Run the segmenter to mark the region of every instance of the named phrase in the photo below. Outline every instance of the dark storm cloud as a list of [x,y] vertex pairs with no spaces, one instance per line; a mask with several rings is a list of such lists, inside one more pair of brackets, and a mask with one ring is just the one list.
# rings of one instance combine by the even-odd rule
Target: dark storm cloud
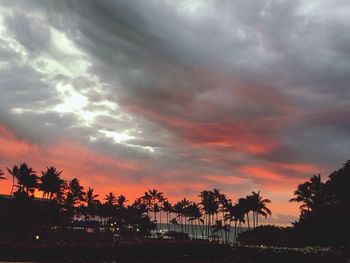
[[[236,184],[242,189],[274,180],[255,177],[243,172],[242,166],[246,165],[265,167],[276,164],[308,164],[327,170],[332,169],[349,158],[349,110],[350,106],[349,79],[350,66],[349,53],[350,39],[346,33],[350,23],[349,15],[350,5],[346,0],[335,4],[327,0],[310,3],[310,1],[269,1],[265,0],[207,1],[199,3],[196,10],[190,11],[189,2],[158,1],[124,0],[118,1],[66,0],[34,1],[1,1],[3,5],[11,8],[13,12],[4,15],[4,25],[8,33],[20,43],[32,57],[45,53],[52,54],[54,59],[61,60],[65,57],[52,47],[54,40],[49,28],[53,28],[65,34],[83,54],[89,75],[74,77],[59,73],[47,77],[34,68],[20,62],[22,56],[5,44],[0,47],[0,58],[8,63],[0,72],[1,108],[0,121],[23,136],[38,133],[36,129],[25,129],[33,123],[47,139],[51,136],[74,138],[97,152],[121,160],[131,159],[145,164],[142,171],[130,171],[124,175],[131,180],[149,178],[157,183],[204,180],[209,185],[211,179],[204,179],[203,174],[215,174],[215,178],[244,177],[252,181]],[[83,110],[99,113],[91,124],[84,126],[77,115],[38,112],[50,105],[57,105],[61,99],[54,88],[58,83],[70,85],[89,100]],[[281,178],[297,178],[309,176],[309,170],[286,167],[269,170],[281,174]],[[128,130],[133,137],[122,143],[117,143],[103,135],[100,130],[121,133]],[[20,116],[14,115],[10,110],[17,107],[36,109]],[[105,101],[119,105],[113,107]],[[170,171],[180,171],[174,176]],[[225,185],[228,190],[236,187]]]

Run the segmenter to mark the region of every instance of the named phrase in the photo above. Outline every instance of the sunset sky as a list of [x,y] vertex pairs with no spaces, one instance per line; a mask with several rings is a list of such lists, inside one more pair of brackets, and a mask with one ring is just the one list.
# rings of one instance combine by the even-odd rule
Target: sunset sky
[[[91,187],[102,196],[111,191],[117,194],[125,194],[130,201],[150,188],[157,188],[173,201],[186,197],[196,201],[200,190],[218,188],[234,200],[260,189],[263,196],[272,200],[273,217],[267,221],[273,223],[288,223],[298,218],[298,204],[288,203],[296,186],[314,174],[321,173],[324,178],[350,158],[350,1],[319,0],[315,1],[265,0],[151,0],[98,0],[41,0],[0,0],[0,169],[26,162],[38,172],[52,165],[63,171],[62,176],[67,179],[78,176],[85,187]],[[8,180],[0,182],[0,193],[10,193],[11,181],[7,173]]]

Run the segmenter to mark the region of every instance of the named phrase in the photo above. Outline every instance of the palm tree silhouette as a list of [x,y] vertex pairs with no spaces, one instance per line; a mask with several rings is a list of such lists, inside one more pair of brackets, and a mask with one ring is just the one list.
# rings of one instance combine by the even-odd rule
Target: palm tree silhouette
[[117,203],[118,207],[122,209],[125,208],[124,204],[125,204],[126,201],[127,203],[126,197],[123,195],[119,195],[117,198]]
[[253,228],[255,227],[255,223],[254,208],[254,203],[255,203],[254,199],[252,195],[249,195],[245,197],[247,198],[241,198],[239,199],[239,203],[241,207],[244,211],[246,215],[248,229],[251,230],[250,223],[250,212],[253,212],[252,220]]
[[105,196],[104,200],[106,201],[101,207],[100,212],[102,215],[101,219],[102,218],[107,218],[107,221],[111,219],[115,214],[116,212],[116,208],[117,198],[111,191],[109,194]]
[[60,174],[61,176],[62,171],[58,171],[55,167],[51,166],[52,167],[47,167],[46,171],[42,171],[41,173],[42,173],[41,177],[39,178],[41,182],[39,185],[39,190],[43,191],[43,199],[50,200],[54,198],[59,199],[63,194],[63,192],[66,186],[66,181],[62,179],[61,180]]
[[171,213],[174,211],[172,206],[171,204],[168,200],[164,200],[163,205],[163,210],[166,214],[167,226],[168,232],[170,229],[169,221]]
[[314,175],[306,182],[302,184],[298,185],[297,189],[294,192],[295,197],[289,200],[291,202],[302,202],[302,205],[299,207],[302,212],[309,212],[312,210],[319,208],[323,202],[324,195],[323,194],[324,183],[322,182],[320,173],[319,175]]
[[289,200],[289,202],[302,202],[302,205],[299,206],[300,210],[305,211],[310,211],[311,197],[312,194],[310,188],[310,182],[306,182],[302,184],[299,184],[297,188],[294,192],[295,197]]
[[86,203],[86,209],[83,208],[85,207],[82,207],[85,211],[84,215],[85,214],[86,219],[89,219],[89,216],[95,216],[97,211],[97,207],[99,203],[99,200],[95,199],[99,196],[98,194],[94,194],[94,189],[89,187],[86,193],[84,193],[84,198],[83,198]]
[[99,195],[98,194],[94,194],[94,189],[89,187],[87,191],[84,195],[84,199],[86,202],[88,207],[91,206],[95,205],[97,200],[95,199],[99,197]]
[[201,225],[201,224],[203,221],[201,220],[202,214],[200,209],[197,203],[193,202],[188,206],[187,211],[187,212],[189,219],[187,220],[191,222],[191,225],[192,235],[195,235],[196,239],[198,235],[197,231],[197,227],[194,228],[193,220],[195,222],[200,229],[202,235],[203,237],[203,231]]
[[8,172],[9,172],[11,176],[12,174],[12,185],[11,189],[10,196],[12,196],[14,189],[17,185],[15,185],[15,182],[19,176],[19,167],[16,165],[14,165],[12,169],[11,169],[7,167],[6,167]]
[[209,239],[210,234],[211,230],[211,226],[214,220],[213,220],[214,215],[218,212],[219,205],[217,201],[215,193],[212,191],[203,190],[199,195],[200,199],[201,197],[201,201],[200,203],[204,212],[205,216],[205,220],[207,228],[207,238]]
[[80,183],[78,179],[77,178],[73,178],[73,179],[69,181],[68,186],[68,195],[70,195],[73,200],[73,205],[80,204],[80,203],[85,201],[85,196],[84,187],[80,185]]
[[117,200],[115,195],[111,192],[107,195],[106,195],[104,200],[107,202],[105,203],[111,206],[112,206],[116,203],[116,199]]
[[261,215],[265,217],[265,218],[269,215],[271,215],[271,211],[266,205],[272,202],[268,199],[262,199],[264,198],[260,195],[260,191],[257,192],[257,193],[253,191],[250,197],[250,199],[252,203],[253,217],[255,216],[254,224],[254,228],[258,226],[259,225],[258,223],[259,215]]
[[[178,201],[180,202],[177,202],[174,206],[174,211],[176,214],[177,218],[179,218],[179,222],[178,225],[180,225],[181,231],[184,232],[183,223],[183,213],[184,207],[182,203],[182,202]],[[177,223],[176,218],[174,222],[176,221]]]
[[163,193],[155,189],[151,190],[149,190],[149,191],[145,193],[145,199],[148,200],[150,210],[153,211],[154,215],[154,221],[156,224],[157,220],[156,218],[157,212],[159,212],[160,211],[159,206],[164,200],[164,198]]
[[[18,192],[24,192],[28,194],[34,195],[34,191],[38,186],[38,178],[35,171],[25,163],[22,163],[19,167],[16,165],[11,169],[7,168],[8,172],[12,175],[13,179],[13,184],[12,186],[10,195],[12,195],[14,187],[18,187]],[[15,181],[17,181],[17,184],[15,184]]]
[[234,242],[236,238],[239,231],[240,225],[245,222],[245,210],[246,210],[242,205],[241,203],[236,203],[238,204],[232,205],[232,204],[227,207],[228,212],[226,215],[226,219],[230,221],[230,222],[234,221],[234,240],[233,240]]
[[219,201],[220,205],[220,210],[222,213],[222,218],[224,227],[223,228],[225,234],[225,238],[224,238],[226,242],[229,242],[229,233],[231,230],[231,225],[229,220],[227,223],[226,215],[229,211],[229,207],[233,206],[232,205],[232,203],[231,199],[228,199],[225,194],[222,194],[220,197]]
[[183,198],[180,202],[182,209],[181,215],[184,220],[184,227],[185,233],[188,233],[187,223],[187,219],[189,216],[188,210],[190,205],[191,205],[192,202],[185,198]]

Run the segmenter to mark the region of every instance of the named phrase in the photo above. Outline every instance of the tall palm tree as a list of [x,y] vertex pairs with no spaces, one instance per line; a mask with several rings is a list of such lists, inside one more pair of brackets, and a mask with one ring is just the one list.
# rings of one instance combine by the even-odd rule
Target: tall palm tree
[[200,203],[204,212],[207,231],[207,238],[209,239],[211,230],[211,226],[214,220],[213,219],[214,214],[216,214],[218,210],[219,206],[218,202],[217,202],[215,193],[212,191],[203,190],[199,195],[200,199],[201,197],[201,201]]
[[203,222],[201,219],[202,214],[200,208],[197,203],[193,202],[188,206],[187,210],[188,218],[189,216],[188,221],[190,221],[191,225],[192,235],[195,235],[196,239],[198,235],[197,231],[197,227],[194,227],[193,221],[195,224],[196,225],[200,228],[200,230],[203,237],[203,232],[201,223]]
[[61,179],[60,175],[61,175],[62,171],[58,171],[55,167],[51,166],[52,167],[47,167],[46,171],[41,171],[42,174],[40,178],[41,183],[39,183],[39,190],[43,191],[43,199],[50,200],[54,198],[59,199],[59,197],[63,195],[64,187],[65,189],[66,184],[65,180]]
[[289,200],[291,202],[302,202],[302,205],[299,207],[301,211],[310,211],[310,207],[312,194],[310,188],[310,182],[306,182],[302,184],[299,184],[297,188],[294,192],[295,197]]
[[174,207],[174,211],[176,215],[177,218],[179,218],[179,224],[177,225],[180,225],[181,231],[184,232],[182,219],[183,217],[183,210],[184,208],[182,203],[180,202],[176,202],[178,203],[175,203]]
[[6,167],[8,172],[9,172],[11,176],[12,174],[12,185],[11,189],[10,196],[12,196],[14,189],[17,185],[16,186],[15,182],[19,176],[19,167],[16,165],[14,165],[12,169],[11,169],[7,167]]
[[309,212],[315,209],[319,208],[323,201],[324,194],[323,193],[324,183],[322,182],[320,174],[312,176],[307,182],[306,182],[302,184],[298,185],[297,189],[294,192],[295,197],[289,200],[291,202],[300,202],[303,204],[299,207],[301,211],[302,212]]
[[116,208],[117,198],[111,191],[109,194],[105,196],[104,201],[105,199],[105,202],[101,208],[101,212],[102,214],[101,221],[102,219],[102,218],[106,218],[108,222],[115,214],[116,212]]
[[150,213],[152,209],[152,198],[150,194],[148,193],[150,192],[145,192],[143,196],[142,197],[141,196],[139,201],[145,206],[147,211],[147,214],[151,219],[150,214]]
[[98,194],[94,194],[94,189],[89,187],[86,193],[84,193],[84,200],[86,203],[86,211],[85,215],[87,219],[88,219],[90,215],[92,216],[96,215],[97,207],[99,202],[100,201],[96,199],[100,196]]
[[111,206],[113,206],[116,202],[117,200],[115,195],[111,192],[107,195],[106,195],[104,200],[107,202],[105,203]]
[[85,196],[84,187],[80,185],[80,183],[78,179],[76,178],[74,178],[70,180],[68,184],[68,193],[72,196],[74,205],[85,201]]
[[246,216],[248,229],[251,230],[250,223],[250,212],[253,212],[252,220],[253,225],[253,229],[255,224],[254,221],[255,219],[253,209],[254,205],[254,201],[252,196],[249,195],[245,197],[247,198],[240,198],[238,201],[239,204],[241,208],[245,213]]
[[312,194],[312,196],[311,200],[312,200],[311,204],[311,208],[314,210],[315,210],[319,209],[322,205],[323,204],[325,195],[324,194],[324,184],[321,179],[321,175],[319,174],[315,175],[313,175],[310,179],[310,190]]
[[145,193],[145,197],[149,199],[150,203],[150,206],[154,213],[154,222],[157,222],[156,217],[156,215],[158,211],[156,211],[155,207],[159,208],[159,203],[162,203],[164,199],[163,193],[158,191],[159,190],[154,189],[153,190],[149,190],[149,191]]
[[186,234],[187,232],[187,219],[189,216],[188,209],[192,202],[188,200],[185,198],[184,198],[179,202],[181,205],[182,209],[181,214],[181,218],[184,218],[184,222],[181,223],[184,223],[184,229]]
[[117,198],[117,204],[120,209],[124,209],[125,207],[125,202],[127,202],[126,197],[123,195],[119,195]]
[[228,209],[228,214],[226,214],[226,219],[230,221],[230,222],[234,221],[234,242],[236,238],[239,231],[240,225],[245,222],[245,209],[246,208],[242,207],[242,203],[238,203],[234,205],[230,205],[227,209]]
[[163,203],[163,210],[166,214],[167,226],[168,232],[170,229],[169,221],[170,217],[170,216],[173,211],[173,208],[171,204],[168,200],[165,200]]
[[258,226],[259,225],[258,223],[259,215],[261,215],[265,217],[265,218],[269,215],[271,215],[271,210],[266,205],[272,202],[268,199],[262,199],[264,198],[260,195],[260,191],[257,192],[257,193],[253,191],[251,195],[251,196],[253,211],[255,214],[254,228]]
[[219,208],[220,204],[220,200],[221,200],[223,195],[220,191],[220,189],[214,188],[213,191],[214,198],[217,205],[217,208],[215,212],[215,220],[217,221],[219,220],[218,215],[220,210]]
[[94,194],[94,189],[89,187],[87,190],[87,191],[84,195],[84,199],[87,204],[88,207],[91,206],[95,205],[98,197],[100,196],[98,194]]
[[[12,195],[14,187],[18,187],[18,191],[21,192],[27,192],[25,193],[34,195],[34,191],[38,186],[38,178],[35,171],[25,163],[22,163],[19,167],[16,165],[11,169],[7,168],[8,172],[12,175],[13,179],[13,183],[11,191],[10,195],[11,194]],[[17,181],[17,184],[15,184],[15,181]]]
[[[226,215],[229,211],[229,207],[233,206],[232,205],[232,203],[231,199],[228,199],[225,194],[222,194],[220,197],[219,201],[220,205],[220,210],[222,213],[223,226],[222,230],[224,230],[225,234],[225,241],[228,242],[229,240],[229,232],[231,231],[231,227],[230,220],[229,222],[226,218]],[[221,234],[222,236],[222,233]]]

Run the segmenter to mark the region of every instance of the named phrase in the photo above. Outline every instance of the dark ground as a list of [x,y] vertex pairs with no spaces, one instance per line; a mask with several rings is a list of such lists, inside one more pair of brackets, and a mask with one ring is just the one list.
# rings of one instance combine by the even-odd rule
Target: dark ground
[[323,262],[349,262],[341,251],[336,251],[328,249],[314,248],[293,249],[289,248],[260,247],[244,246],[227,246],[204,242],[155,242],[145,243],[138,245],[120,245],[115,248],[110,244],[81,244],[59,245],[13,243],[0,243],[0,261],[71,262],[115,262],[119,263],[130,262],[165,262],[169,263],[178,262],[202,262],[206,263],[217,262],[233,262],[237,263],[246,262],[281,262],[285,263],[292,262],[322,263]]

